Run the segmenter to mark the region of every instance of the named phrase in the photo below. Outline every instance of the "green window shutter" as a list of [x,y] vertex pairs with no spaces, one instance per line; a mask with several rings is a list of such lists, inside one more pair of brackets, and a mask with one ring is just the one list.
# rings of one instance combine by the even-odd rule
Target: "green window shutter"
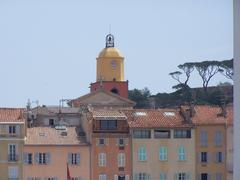
[[139,174],[135,173],[134,176],[134,180],[139,180]]

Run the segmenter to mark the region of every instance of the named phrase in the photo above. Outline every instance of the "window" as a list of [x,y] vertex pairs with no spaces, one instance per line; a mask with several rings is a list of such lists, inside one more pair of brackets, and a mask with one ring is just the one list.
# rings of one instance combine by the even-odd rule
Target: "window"
[[216,173],[216,180],[222,180],[222,174],[220,173]]
[[100,129],[103,130],[116,130],[117,128],[117,120],[100,120]]
[[170,130],[154,130],[154,138],[170,138]]
[[221,152],[217,152],[216,155],[216,162],[219,163],[223,163],[223,153]]
[[191,138],[191,130],[174,130],[174,138]]
[[99,180],[107,180],[106,175],[107,174],[100,174],[99,176]]
[[68,156],[68,163],[71,165],[79,165],[80,163],[80,153],[69,153]]
[[82,180],[81,177],[72,177],[71,180]]
[[147,159],[147,158],[146,155],[147,157],[146,152],[146,148],[144,147],[139,147],[138,150],[138,160],[141,161],[146,161]]
[[58,180],[58,178],[56,177],[45,177],[44,180]]
[[17,145],[15,144],[9,144],[8,147],[8,161],[17,161],[17,157],[16,150],[17,152],[16,148],[17,150]]
[[106,143],[106,139],[104,138],[99,138],[98,141],[98,145],[105,145]]
[[28,177],[27,180],[41,180],[41,178],[39,177]]
[[98,158],[100,168],[101,167],[107,166],[106,165],[106,153],[99,153]]
[[176,175],[175,173],[175,176],[174,180],[190,180],[190,175],[186,173],[177,173]]
[[208,153],[206,152],[201,152],[200,155],[200,162],[205,163],[209,162],[208,161]]
[[201,131],[200,134],[200,142],[201,146],[202,146],[206,147],[208,143],[207,140],[208,142],[208,136],[206,131]]
[[215,146],[221,146],[222,142],[222,135],[221,131],[216,131],[215,134]]
[[159,180],[167,180],[167,176],[166,173],[160,173],[160,177]]
[[184,146],[180,146],[178,149],[178,160],[181,161],[185,161],[186,159],[186,155]]
[[16,179],[18,178],[18,167],[8,167],[8,178],[11,179],[11,178]]
[[211,177],[210,174],[206,173],[201,173],[203,174],[200,174],[198,179],[201,180],[210,180]]
[[124,138],[118,138],[118,145],[120,146],[124,146],[125,145]]
[[150,139],[151,137],[151,130],[134,130],[133,133],[133,137],[136,138],[143,138]]
[[49,164],[50,162],[50,158],[51,160],[50,155],[50,153],[36,153],[35,155],[36,163],[39,164]]
[[14,125],[10,125],[9,128],[9,134],[16,134],[16,126]]
[[54,119],[49,119],[49,126],[54,126]]
[[24,164],[33,164],[33,160],[32,153],[24,153],[23,156],[24,160]]
[[125,167],[125,154],[123,153],[119,153],[118,156],[118,167]]
[[134,175],[134,180],[150,180],[150,175],[146,173],[139,173]]
[[159,160],[162,161],[167,161],[168,157],[168,154],[167,147],[160,147],[159,152]]

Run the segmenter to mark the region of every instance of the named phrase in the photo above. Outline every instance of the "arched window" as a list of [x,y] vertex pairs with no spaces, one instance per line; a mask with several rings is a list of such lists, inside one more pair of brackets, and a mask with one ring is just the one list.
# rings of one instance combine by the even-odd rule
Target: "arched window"
[[111,90],[112,93],[119,94],[119,93],[118,89],[114,88]]

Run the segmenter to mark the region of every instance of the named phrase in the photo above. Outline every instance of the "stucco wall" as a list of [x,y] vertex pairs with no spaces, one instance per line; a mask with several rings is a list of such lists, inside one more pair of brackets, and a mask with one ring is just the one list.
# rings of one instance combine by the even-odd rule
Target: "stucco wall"
[[[193,128],[191,131],[192,135],[191,139],[173,139],[173,130],[171,130],[171,139],[153,139],[153,129],[152,132],[152,139],[132,139],[133,163],[133,174],[143,172],[141,173],[146,173],[150,174],[152,180],[158,180],[161,172],[167,173],[167,179],[173,179],[175,173],[184,172],[189,173],[192,178],[195,177],[195,159],[196,161],[195,152],[195,136]],[[141,163],[138,159],[138,147],[145,146],[147,153],[147,161]],[[168,148],[168,160],[163,162],[159,160],[159,150],[160,146],[164,146]],[[178,149],[180,145],[184,146],[186,150],[186,161],[182,162],[178,161]]]
[[49,165],[35,165],[37,164],[29,165],[23,165],[24,180],[27,180],[27,177],[42,177],[42,179],[45,177],[58,177],[58,180],[66,180],[67,175],[67,171],[68,153],[80,153],[81,159],[80,165],[69,165],[70,172],[72,177],[82,177],[82,180],[89,180],[90,178],[90,155],[89,146],[25,146],[24,148],[24,152],[32,153],[34,154],[38,152],[50,152],[51,154],[51,160]]

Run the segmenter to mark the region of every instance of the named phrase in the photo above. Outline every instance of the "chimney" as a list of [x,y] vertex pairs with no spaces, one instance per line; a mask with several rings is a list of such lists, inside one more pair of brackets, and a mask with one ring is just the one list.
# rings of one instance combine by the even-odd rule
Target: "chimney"
[[196,112],[194,106],[195,105],[191,102],[189,106],[189,112],[190,118],[194,117],[194,116]]
[[220,116],[226,118],[227,116],[226,105],[224,104],[220,106],[221,110],[221,111],[218,115],[217,113],[218,118]]
[[190,123],[191,123],[191,118],[189,112],[186,111],[186,109],[185,111],[183,107],[180,107],[180,114],[183,118],[185,122]]

